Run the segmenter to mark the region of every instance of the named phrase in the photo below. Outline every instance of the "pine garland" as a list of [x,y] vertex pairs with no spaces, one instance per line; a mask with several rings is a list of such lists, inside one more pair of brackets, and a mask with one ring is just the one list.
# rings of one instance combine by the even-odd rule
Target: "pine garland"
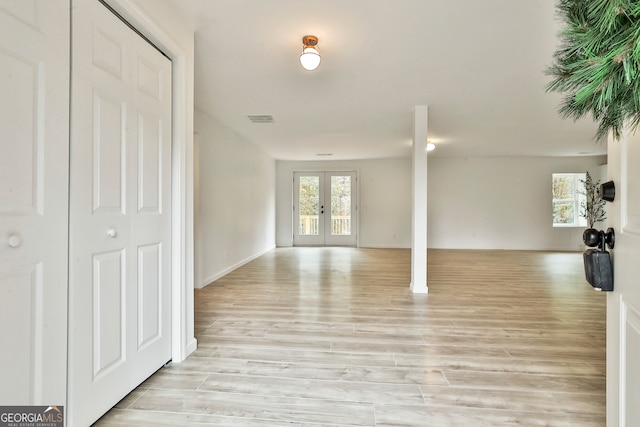
[[557,10],[567,25],[560,36],[561,44],[547,73],[554,77],[547,90],[566,94],[559,111],[563,118],[572,118],[576,121],[590,114],[599,125],[596,135],[596,140],[605,140],[610,130],[616,139],[620,138],[625,120],[630,131],[634,132],[640,121],[640,0],[559,0]]

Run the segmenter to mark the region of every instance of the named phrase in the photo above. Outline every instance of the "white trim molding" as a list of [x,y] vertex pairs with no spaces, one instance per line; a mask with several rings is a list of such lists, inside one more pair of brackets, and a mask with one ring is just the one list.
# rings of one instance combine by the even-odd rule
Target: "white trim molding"
[[244,265],[275,249],[275,245],[272,245],[240,261],[209,277],[204,279],[198,284],[198,288],[203,288],[208,285],[221,278]]

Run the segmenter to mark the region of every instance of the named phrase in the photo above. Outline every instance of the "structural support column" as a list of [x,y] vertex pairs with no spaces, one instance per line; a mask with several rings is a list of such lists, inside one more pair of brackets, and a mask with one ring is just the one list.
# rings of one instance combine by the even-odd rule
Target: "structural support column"
[[414,131],[412,161],[412,237],[411,282],[410,287],[413,293],[428,293],[427,280],[427,154],[426,150],[428,123],[428,106],[416,106],[414,112]]

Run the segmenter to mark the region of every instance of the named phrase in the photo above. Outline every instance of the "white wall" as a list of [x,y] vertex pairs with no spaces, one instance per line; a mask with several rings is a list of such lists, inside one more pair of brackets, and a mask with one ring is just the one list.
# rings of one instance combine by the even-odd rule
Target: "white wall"
[[582,250],[582,228],[552,228],[552,217],[551,190],[552,174],[560,172],[576,173],[588,171],[595,177],[600,177],[600,165],[606,163],[605,157],[548,158],[542,157],[526,157],[506,158],[435,158],[429,161],[428,180],[429,213],[428,246],[432,248],[530,249],[535,250]]
[[198,153],[199,197],[197,201],[196,247],[198,252],[196,259],[196,286],[202,287],[275,247],[275,184],[276,162],[259,148],[203,112],[196,108],[195,127],[198,137]]
[[[486,249],[582,250],[582,228],[552,228],[551,183],[552,173],[590,171],[595,178],[601,175],[600,165],[606,162],[606,157],[549,158],[545,157],[455,158],[430,157],[428,169],[428,248]],[[300,162],[277,161],[276,246],[292,246],[292,177],[294,171],[355,170],[359,172],[359,247],[411,247],[411,158],[406,158],[373,160]]]
[[303,162],[277,161],[277,205],[276,212],[277,246],[292,246],[292,231],[293,171],[358,171],[358,220],[358,246],[363,247],[396,247],[407,248],[411,246],[411,158],[393,158],[368,160]]

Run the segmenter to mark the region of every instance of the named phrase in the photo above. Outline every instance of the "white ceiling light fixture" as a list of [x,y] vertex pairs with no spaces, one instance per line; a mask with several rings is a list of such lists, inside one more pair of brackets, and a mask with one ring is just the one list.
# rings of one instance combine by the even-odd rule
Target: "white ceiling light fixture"
[[427,141],[426,150],[427,152],[434,151],[436,147],[437,146],[433,143],[429,141]]
[[303,50],[300,56],[300,62],[303,68],[310,71],[314,70],[320,65],[321,58],[316,46],[318,42],[318,37],[311,35],[307,35],[302,38],[303,46]]

